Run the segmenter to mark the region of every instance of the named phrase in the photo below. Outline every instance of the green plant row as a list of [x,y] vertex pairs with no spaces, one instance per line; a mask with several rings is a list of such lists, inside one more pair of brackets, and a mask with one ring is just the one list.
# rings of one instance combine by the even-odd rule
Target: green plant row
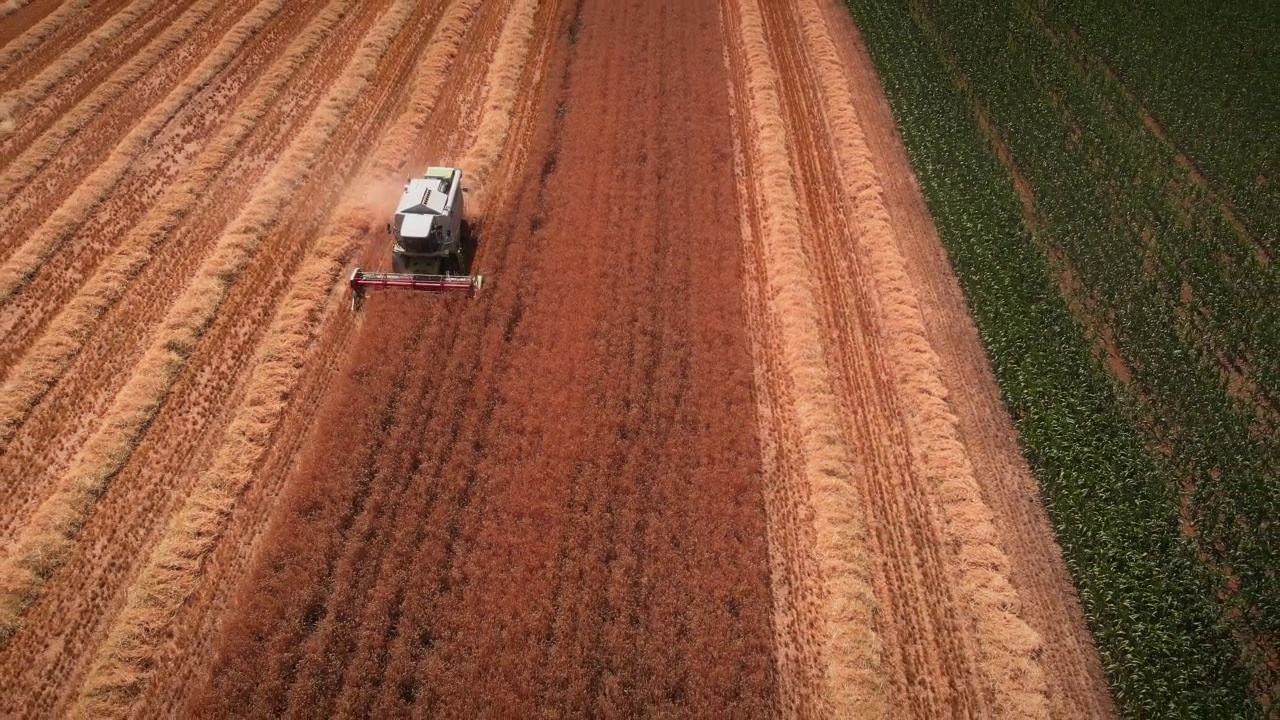
[[1094,53],[1110,65],[1179,145],[1205,174],[1214,189],[1236,208],[1245,226],[1274,252],[1280,235],[1280,142],[1280,84],[1280,47],[1275,40],[1280,31],[1280,6],[1248,0],[1163,0],[1159,3],[1104,0],[1055,0],[1044,5],[1060,21],[1076,28]]
[[1143,429],[1148,447],[1164,449],[1157,456],[1162,482],[1189,495],[1182,503],[1196,530],[1190,538],[1203,561],[1217,572],[1222,614],[1244,635],[1243,663],[1266,675],[1268,668],[1255,644],[1280,637],[1280,530],[1274,523],[1280,508],[1280,442],[1273,416],[1280,386],[1280,283],[1275,264],[1260,262],[1253,247],[1228,226],[1216,206],[1196,191],[1167,148],[1144,125],[1116,87],[1072,57],[1072,49],[1055,40],[1033,5],[992,2],[979,7],[950,0],[930,0],[915,18],[933,27],[935,49],[947,54],[966,75],[1008,143],[1014,160],[1033,186],[1042,229],[1037,240],[1063,254],[1083,288],[1079,294],[1110,333],[1133,378],[1125,389],[1139,407],[1133,419]]
[[[1077,583],[1118,704],[1127,715],[1246,716],[1261,714],[1250,692],[1251,674],[1218,595],[1224,584],[1218,563],[1204,561],[1204,547],[1247,562],[1233,570],[1256,590],[1238,605],[1258,608],[1274,562],[1273,532],[1264,520],[1275,515],[1274,481],[1265,476],[1275,456],[1274,441],[1250,433],[1260,421],[1255,405],[1231,400],[1215,362],[1236,353],[1255,384],[1275,374],[1258,352],[1273,347],[1275,320],[1249,295],[1272,282],[1242,240],[1192,192],[1165,145],[1144,139],[1145,130],[1125,122],[1124,96],[1079,70],[1068,47],[1055,43],[1033,7],[938,1],[905,6],[868,0],[849,0],[884,83],[917,174],[967,297]],[[1035,190],[1036,235],[1027,230],[1012,180],[976,120],[975,102],[982,104]],[[1110,377],[1099,358],[1096,327],[1076,321],[1082,312],[1107,328],[1133,377],[1125,384]],[[1183,537],[1179,516],[1188,468],[1201,542]],[[1058,288],[1064,262],[1078,281],[1075,316]],[[1182,283],[1194,282],[1190,313]],[[1045,257],[1047,247],[1055,250],[1054,268]]]

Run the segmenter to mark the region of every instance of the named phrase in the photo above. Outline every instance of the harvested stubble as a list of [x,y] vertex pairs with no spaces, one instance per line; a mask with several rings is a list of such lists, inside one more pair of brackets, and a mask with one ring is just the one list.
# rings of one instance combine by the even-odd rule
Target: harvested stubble
[[[171,24],[141,52],[131,58],[105,81],[99,84],[69,112],[62,114],[53,127],[43,132],[31,143],[21,148],[20,153],[13,161],[7,164],[0,178],[0,204],[5,203],[54,157],[67,141],[141,78],[174,48],[185,41],[194,29],[208,18],[212,10],[219,4],[217,0],[202,0]],[[12,138],[9,143],[19,143],[19,138]],[[233,55],[226,55],[226,61],[230,60]]]
[[[165,193],[104,261],[76,295],[50,323],[43,334],[10,373],[0,393],[0,445],[8,442],[25,416],[68,367],[103,312],[121,297],[141,270],[150,260],[155,247],[166,239],[195,205],[195,200],[222,169],[269,108],[281,90],[316,47],[323,36],[343,14],[348,3],[336,0],[295,40],[237,108],[234,118],[223,126],[178,182]],[[198,89],[215,77],[236,55],[245,42],[283,8],[285,0],[264,0],[232,29],[193,74],[152,116],[159,115],[148,135],[182,107]],[[123,157],[114,161],[124,165],[129,161]]]
[[[298,35],[237,108],[233,118],[224,125],[187,170],[134,227],[58,315],[5,380],[4,392],[0,392],[0,445],[7,443],[26,415],[68,367],[107,308],[119,300],[155,250],[196,206],[196,201],[225,166],[279,95],[280,90],[315,50],[321,39],[346,11],[348,3],[335,1]],[[167,117],[179,109],[197,89],[216,76],[237,54],[246,41],[280,11],[285,0],[264,0],[234,27],[193,74],[159,111]]]
[[483,116],[476,132],[475,141],[460,165],[468,175],[477,208],[482,209],[484,205],[484,186],[504,147],[511,118],[511,109],[515,101],[534,29],[534,21],[539,5],[538,0],[522,0],[515,3],[510,17],[504,24],[487,81],[488,93]]
[[78,186],[75,191],[0,267],[0,305],[12,297],[57,249],[85,220],[94,208],[119,180],[135,157],[143,151],[151,140],[191,97],[215,77],[236,54],[245,41],[283,7],[285,0],[271,0],[259,6],[232,30],[218,50],[204,61],[196,72],[171,93],[163,104],[150,112],[143,121],[136,125],[94,172]]
[[57,61],[45,67],[41,73],[18,88],[0,97],[0,117],[18,118],[33,104],[37,102],[68,76],[79,69],[107,44],[143,17],[157,4],[158,0],[135,0],[72,48],[59,56]]
[[878,303],[879,334],[883,339],[903,404],[913,460],[918,472],[933,485],[944,511],[953,570],[969,603],[975,644],[997,714],[1022,717],[1045,716],[1048,711],[1042,670],[1036,660],[1041,639],[1018,615],[1022,602],[1008,580],[1008,562],[977,483],[965,446],[961,443],[941,375],[940,360],[926,337],[916,292],[908,276],[858,114],[849,95],[840,63],[820,10],[809,1],[796,5],[826,112],[826,126],[842,168],[845,191],[857,215],[856,249],[867,260]]
[[215,248],[164,320],[160,329],[96,430],[77,455],[52,496],[41,504],[0,568],[0,630],[9,635],[16,626],[22,609],[37,597],[44,580],[57,567],[94,504],[128,456],[138,438],[163,401],[189,355],[245,264],[278,220],[278,213],[339,125],[347,108],[366,87],[368,76],[414,7],[410,0],[401,0],[378,21],[307,125]]
[[24,33],[17,39],[0,49],[0,66],[9,67],[25,54],[41,44],[51,34],[67,25],[68,19],[81,13],[90,6],[90,0],[68,0]]
[[[765,284],[755,294],[765,299],[767,316],[749,316],[757,354],[771,346],[778,355],[773,370],[782,376],[765,379],[774,389],[761,391],[762,416],[794,429],[799,450],[792,466],[775,468],[775,482],[794,489],[775,496],[779,502],[807,507],[813,514],[814,567],[799,563],[789,569],[790,581],[803,588],[785,609],[796,617],[777,621],[798,629],[780,639],[782,655],[801,664],[787,670],[810,681],[798,683],[793,696],[783,698],[789,706],[845,716],[882,715],[887,706],[880,666],[880,642],[873,619],[876,613],[863,537],[865,522],[850,468],[849,451],[841,438],[839,409],[830,380],[808,264],[800,243],[799,209],[775,70],[772,63],[759,6],[751,0],[737,3],[738,35],[745,73],[743,93],[752,125],[748,150],[755,177],[768,178],[757,186],[754,196],[760,221],[758,238],[765,263],[756,277]],[[770,512],[775,523],[793,514],[789,509],[775,508]]]
[[[131,712],[141,685],[148,681],[158,644],[164,641],[164,628],[197,584],[203,562],[222,533],[237,500],[268,447],[320,327],[331,286],[357,242],[365,236],[378,209],[356,200],[343,205],[325,236],[318,241],[295,278],[261,345],[239,409],[227,430],[214,464],[203,476],[130,590],[129,600],[98,653],[93,670],[81,691],[75,714],[87,717],[119,716]],[[479,4],[478,0],[457,3],[443,20],[411,86],[415,91],[406,110],[387,134],[388,138],[412,137],[424,129],[427,113],[437,98],[466,29]],[[376,174],[402,157],[402,145],[386,141],[368,165]]]

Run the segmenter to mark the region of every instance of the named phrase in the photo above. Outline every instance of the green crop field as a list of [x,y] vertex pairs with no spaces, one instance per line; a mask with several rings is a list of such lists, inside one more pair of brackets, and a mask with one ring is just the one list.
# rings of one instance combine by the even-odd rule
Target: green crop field
[[1280,321],[1280,258],[1276,258],[1280,208],[1275,187],[1280,141],[1278,16],[1263,3],[1191,1],[1111,3],[1100,0],[913,0],[903,3],[849,0],[891,101],[904,141],[1040,483],[1121,711],[1130,716],[1249,717],[1280,711]]

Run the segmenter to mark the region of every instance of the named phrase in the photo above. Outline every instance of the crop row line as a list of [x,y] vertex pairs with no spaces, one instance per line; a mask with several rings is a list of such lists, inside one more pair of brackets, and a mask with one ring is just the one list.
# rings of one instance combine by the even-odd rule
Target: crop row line
[[941,362],[926,336],[918,300],[906,270],[858,114],[843,86],[843,73],[820,11],[810,4],[800,5],[805,44],[820,71],[815,73],[823,97],[828,131],[840,162],[846,196],[850,198],[861,230],[855,234],[860,255],[868,259],[890,366],[907,408],[904,413],[914,463],[934,487],[945,515],[945,532],[956,544],[961,596],[970,597],[976,632],[975,644],[988,685],[996,690],[994,712],[1028,717],[1048,714],[1043,673],[1035,658],[1041,640],[1017,613],[1022,601],[1008,579],[1009,565],[956,426],[957,421],[948,404],[946,387],[941,378]]
[[0,623],[11,633],[21,610],[36,598],[45,579],[60,564],[83,523],[116,472],[122,467],[141,433],[145,431],[236,278],[278,220],[278,214],[344,118],[347,109],[366,88],[369,75],[413,9],[410,0],[400,0],[368,34],[306,126],[202,264],[198,272],[166,316],[157,333],[96,430],[76,456],[54,494],[43,502],[0,568]]
[[1255,246],[1262,262],[1270,261],[1267,249],[1260,239],[1254,236],[1241,219],[1232,204],[1215,187],[1218,183],[1211,182],[1204,172],[1176,141],[1172,138],[1156,116],[1104,58],[1090,51],[1076,28],[1064,24],[1059,25],[1046,15],[1044,9],[1031,2],[1025,2],[1027,10],[1055,45],[1062,47],[1085,68],[1092,67],[1117,88],[1155,138],[1168,147],[1176,162],[1186,170],[1188,179],[1201,188],[1218,207],[1229,224],[1241,238]]
[[[1176,330],[1179,285],[1189,274],[1197,297],[1209,310],[1241,301],[1268,271],[1230,249],[1231,229],[1167,194],[1167,179],[1182,174],[1165,146],[1157,146],[1114,89],[1092,87],[1029,19],[998,3],[968,4],[929,0],[905,10],[856,0],[850,3],[866,35],[932,213],[964,288],[1028,458],[1039,481],[1121,712],[1248,716],[1257,709],[1248,698],[1212,584],[1179,530],[1177,479],[1204,474],[1195,484],[1197,498],[1210,498],[1236,533],[1245,528],[1253,556],[1232,554],[1242,572],[1267,561],[1264,539],[1247,518],[1266,511],[1268,502],[1249,481],[1265,462],[1265,444],[1236,435],[1248,427],[1223,410],[1212,369],[1197,365],[1193,339]],[[1132,385],[1109,378],[1069,303],[1084,297],[1102,319],[1132,372]],[[1223,328],[1232,347],[1266,346],[1267,315],[1245,311],[1234,328],[1197,318],[1195,333]],[[1224,464],[1219,483],[1212,468],[1177,465],[1191,456]],[[1050,266],[1070,267],[1078,285],[1065,288]],[[1256,588],[1254,577],[1241,574],[1241,589]],[[1158,241],[1143,243],[1144,224]],[[1164,408],[1145,419],[1141,408]],[[1238,287],[1218,287],[1230,275]]]
[[[67,0],[20,36],[0,49],[0,66],[11,67],[20,57],[39,45],[51,34],[66,25],[71,17],[90,7],[91,0]],[[13,130],[13,117],[0,117],[0,137]]]
[[[69,112],[62,115],[53,127],[46,130],[32,143],[23,148],[20,155],[7,165],[0,179],[0,204],[7,203],[17,191],[27,184],[35,174],[45,167],[65,143],[79,132],[117,98],[132,86],[171,50],[182,42],[202,23],[219,3],[214,0],[204,0],[195,5],[105,81],[101,83]],[[14,144],[17,139],[10,139],[7,144]]]
[[[777,354],[768,361],[783,375],[761,391],[761,401],[768,405],[765,415],[796,429],[800,466],[791,471],[778,468],[784,482],[798,485],[814,513],[813,560],[820,584],[816,619],[822,626],[811,630],[818,640],[816,667],[800,669],[819,676],[821,697],[808,699],[818,707],[838,716],[871,716],[883,714],[888,700],[880,677],[880,640],[874,628],[875,604],[862,534],[865,523],[853,481],[848,449],[841,438],[838,406],[824,353],[816,302],[800,238],[800,206],[795,189],[777,71],[771,59],[760,6],[752,0],[745,0],[732,9],[738,21],[731,34],[743,61],[743,86],[734,89],[746,103],[749,127],[744,149],[753,169],[751,176],[765,178],[749,200],[761,224],[749,242],[759,244],[764,266],[758,269],[765,315],[748,315],[756,353],[772,346]],[[780,507],[771,513],[771,522],[789,512]]]
[[482,118],[475,135],[475,141],[460,164],[472,178],[468,182],[474,190],[472,199],[482,211],[484,205],[486,184],[494,166],[505,146],[508,130],[512,119],[511,110],[519,89],[519,83],[534,30],[534,20],[538,7],[538,1],[517,2],[502,30],[490,74],[486,79],[488,94]]
[[[95,660],[94,667],[80,695],[79,711],[89,717],[126,710],[150,675],[157,647],[164,639],[164,628],[197,585],[201,566],[223,534],[231,512],[272,440],[276,426],[298,381],[325,315],[323,309],[334,280],[361,236],[369,231],[368,217],[373,209],[349,199],[338,211],[325,236],[316,242],[295,278],[258,349],[242,400],[222,440],[213,465],[205,471],[128,593],[130,597]],[[466,0],[453,6],[443,20],[411,86],[416,89],[408,107],[388,136],[421,131],[472,16],[480,0]],[[368,165],[375,169],[396,161],[402,148],[385,141]]]
[[[1126,412],[1143,434],[1164,479],[1165,505],[1182,509],[1189,524],[1182,540],[1201,558],[1200,569],[1216,577],[1219,612],[1239,641],[1242,666],[1252,668],[1255,688],[1274,687],[1274,642],[1280,586],[1273,569],[1280,560],[1280,533],[1266,520],[1275,515],[1280,447],[1272,430],[1280,372],[1280,311],[1265,299],[1274,294],[1280,273],[1247,237],[1242,239],[1203,190],[1188,180],[1173,151],[1154,137],[1122,93],[1099,72],[1075,64],[1068,48],[1056,47],[1028,13],[1014,9],[1008,19],[1019,40],[1000,71],[989,64],[989,55],[1007,44],[982,28],[973,28],[965,42],[952,45],[971,71],[1037,186],[1046,220],[1042,238],[1068,258],[1090,301],[1105,320],[1103,342],[1113,342],[1132,376],[1122,388],[1134,406]],[[1052,137],[1066,126],[1070,131],[1062,144],[1029,139]],[[957,10],[943,4],[937,11],[953,23]],[[1254,142],[1249,132],[1232,139],[1240,147]],[[1009,79],[1012,71],[1033,78],[1030,85]],[[1243,72],[1237,82],[1246,84],[1256,79]],[[1176,498],[1186,489],[1184,505]]]
[[[8,443],[28,412],[54,384],[70,364],[105,311],[122,296],[135,277],[151,259],[154,247],[172,232],[195,205],[196,198],[218,174],[277,97],[281,89],[341,14],[342,0],[337,0],[337,5],[325,12],[287,48],[238,108],[234,118],[223,126],[180,181],[171,186],[98,268],[6,378],[0,398],[0,443]],[[285,6],[285,0],[263,0],[230,31],[191,78],[159,112],[166,116],[178,111],[196,89],[211,80],[239,52],[241,47]]]
[[112,42],[126,29],[142,18],[159,0],[134,0],[130,4],[84,39],[62,54],[56,61],[45,68],[41,73],[18,88],[0,96],[0,117],[15,121],[32,105],[49,93],[51,89],[77,70],[100,51],[103,45]]
[[282,0],[264,0],[247,18],[231,30],[217,52],[212,55],[177,88],[169,94],[164,103],[151,111],[119,144],[112,153],[40,227],[0,268],[0,307],[28,282],[40,267],[83,222],[106,194],[113,188],[135,157],[147,147],[151,140],[194,94],[210,82],[235,55],[246,40],[283,6]]

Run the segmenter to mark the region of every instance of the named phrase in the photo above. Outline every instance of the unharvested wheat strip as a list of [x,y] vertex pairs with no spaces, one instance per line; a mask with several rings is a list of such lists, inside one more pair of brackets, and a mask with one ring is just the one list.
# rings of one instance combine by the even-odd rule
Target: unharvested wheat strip
[[[116,716],[132,712],[131,702],[148,680],[167,625],[198,584],[201,566],[218,541],[239,496],[252,480],[254,470],[268,448],[273,431],[302,372],[325,316],[324,308],[334,281],[376,210],[353,198],[344,202],[323,238],[314,246],[293,281],[258,350],[242,401],[225,433],[211,467],[203,473],[186,503],[171,523],[129,592],[126,604],[96,657],[73,714],[84,717]],[[428,113],[439,95],[466,30],[482,0],[462,0],[451,7],[442,21],[411,86],[416,92],[370,162],[370,173],[394,181],[386,169],[395,166],[404,153],[396,138],[413,137],[425,127]]]
[[473,190],[475,207],[483,208],[485,184],[502,151],[511,119],[511,109],[519,89],[520,79],[533,35],[538,0],[519,0],[503,27],[490,71],[486,79],[488,93],[482,117],[472,145],[460,165],[471,179],[467,182]]
[[361,92],[367,89],[369,77],[415,7],[415,0],[399,0],[378,19],[306,125],[211,252],[161,324],[152,341],[88,441],[77,454],[53,495],[42,503],[0,566],[0,637],[13,632],[23,609],[39,595],[44,580],[61,562],[100,495],[130,455],[141,433],[151,421],[235,280],[278,220],[279,214],[328,143]]
[[[0,448],[7,444],[29,411],[69,365],[100,315],[123,294],[132,280],[149,260],[153,249],[194,206],[194,198],[214,179],[275,99],[282,87],[344,12],[351,0],[336,0],[310,24],[260,80],[250,95],[238,106],[234,120],[226,123],[181,179],[167,191],[48,326],[43,334],[13,368],[0,390]],[[218,74],[248,40],[284,6],[285,0],[264,0],[225,35],[221,43],[153,115],[168,116],[177,111],[193,93]]]
[[[68,0],[20,36],[0,49],[0,67],[10,67],[20,57],[35,47],[56,30],[66,24],[73,15],[89,7],[91,0]],[[0,115],[0,120],[8,119]]]
[[[69,112],[63,115],[52,128],[46,130],[6,168],[0,178],[0,204],[4,204],[43,167],[50,161],[63,144],[155,65],[159,59],[185,39],[198,25],[204,21],[218,4],[220,0],[203,0],[191,8],[126,64],[98,86]],[[0,221],[0,228],[6,224]]]
[[0,96],[0,117],[15,120],[33,104],[41,99],[57,84],[79,68],[101,48],[142,17],[156,4],[159,0],[135,0],[83,40],[60,56],[39,74],[18,88]]
[[152,110],[119,144],[112,153],[41,226],[0,268],[0,304],[4,303],[33,276],[36,270],[83,221],[97,204],[121,177],[132,161],[185,103],[217,74],[233,58],[245,41],[285,4],[285,0],[266,0],[229,32],[222,43],[179,87],[172,91],[163,104]]
[[810,55],[821,95],[828,137],[833,140],[845,190],[858,220],[859,232],[855,233],[856,252],[869,260],[879,322],[894,379],[903,400],[913,466],[932,484],[944,512],[949,551],[945,553],[974,629],[982,673],[1000,716],[1047,717],[1048,707],[1043,670],[1035,659],[1040,645],[1039,635],[1017,614],[1022,602],[1009,580],[1009,562],[1000,545],[991,512],[984,501],[948,403],[939,359],[927,339],[917,299],[906,271],[868,145],[822,12],[811,0],[796,5],[805,40],[801,49]]
[[765,287],[758,289],[775,321],[751,329],[753,335],[776,333],[784,367],[796,395],[790,406],[773,405],[797,428],[803,465],[801,482],[809,486],[822,584],[823,627],[815,630],[823,643],[820,673],[826,687],[823,700],[829,715],[840,717],[876,717],[886,715],[888,706],[881,674],[879,638],[873,627],[875,611],[864,538],[864,522],[851,473],[848,450],[841,438],[839,411],[823,349],[816,304],[805,257],[799,243],[799,205],[795,192],[776,75],[765,40],[760,9],[755,0],[738,2],[738,34],[746,61],[746,95],[755,125],[748,150],[763,181],[762,196],[769,198],[761,208]]

